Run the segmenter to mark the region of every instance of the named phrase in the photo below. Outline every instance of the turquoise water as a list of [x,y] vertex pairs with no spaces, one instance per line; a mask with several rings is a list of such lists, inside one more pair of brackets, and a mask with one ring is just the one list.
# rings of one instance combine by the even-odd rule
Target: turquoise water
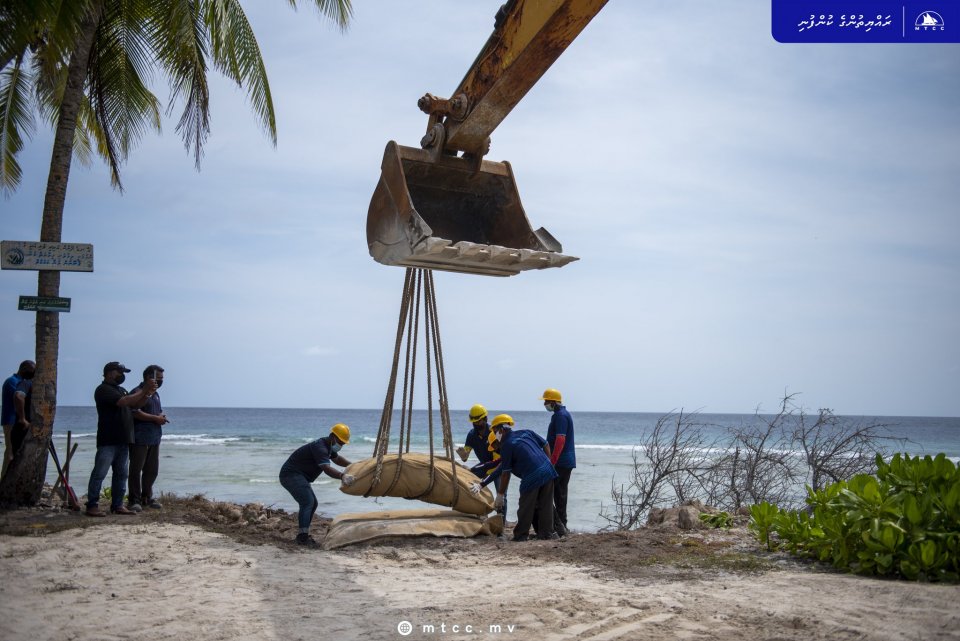
[[[277,481],[278,470],[290,452],[303,443],[327,434],[331,424],[345,422],[352,428],[352,442],[341,452],[351,462],[371,457],[382,410],[178,408],[164,408],[171,423],[164,427],[159,476],[154,493],[171,492],[182,495],[204,494],[211,499],[241,503],[257,502],[293,511],[297,505]],[[575,421],[578,465],[571,479],[568,512],[571,529],[594,532],[608,523],[599,514],[610,501],[611,484],[625,482],[633,466],[632,451],[644,434],[653,428],[661,414],[578,412],[570,408]],[[903,440],[888,442],[890,450],[916,454],[944,453],[960,462],[960,418],[900,417],[851,417],[843,420],[887,424],[890,436]],[[67,430],[79,447],[71,465],[71,482],[79,495],[84,495],[95,452],[96,412],[94,407],[60,407],[57,411],[54,442],[63,461],[65,457]],[[344,512],[404,509],[426,505],[401,499],[352,497],[339,491],[339,482],[322,475],[313,485],[320,504],[319,512],[331,516]],[[754,415],[700,414],[697,421],[708,425],[706,432],[721,436],[728,427],[754,423]],[[550,416],[546,411],[512,413],[518,428],[533,429],[545,436]],[[428,451],[427,412],[414,411],[412,450]],[[469,428],[465,410],[452,412],[454,440],[461,444]],[[434,437],[438,450],[442,441],[439,418],[434,418]],[[511,513],[515,511],[518,482],[510,486]],[[399,432],[399,418],[392,422],[394,444]],[[48,481],[53,482],[57,473],[51,462],[48,469]]]

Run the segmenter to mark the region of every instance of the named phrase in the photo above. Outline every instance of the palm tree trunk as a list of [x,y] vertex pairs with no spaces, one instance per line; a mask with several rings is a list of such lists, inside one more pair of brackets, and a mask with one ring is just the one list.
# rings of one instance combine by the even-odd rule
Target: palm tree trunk
[[[36,373],[33,386],[31,420],[32,426],[17,457],[0,483],[0,505],[35,505],[40,498],[45,478],[49,444],[52,434],[56,408],[57,374],[59,347],[59,314],[54,312],[37,312],[36,327]],[[89,57],[102,14],[105,0],[92,4],[90,11],[81,24],[81,29],[69,63],[67,80],[57,124],[44,204],[40,236],[41,242],[60,242],[65,199],[72,158],[76,121],[83,95]],[[39,271],[38,276],[38,296],[59,297],[60,271]]]

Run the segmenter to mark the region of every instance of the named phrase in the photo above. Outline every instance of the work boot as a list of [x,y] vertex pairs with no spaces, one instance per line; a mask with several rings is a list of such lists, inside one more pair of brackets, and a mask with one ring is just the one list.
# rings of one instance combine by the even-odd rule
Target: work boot
[[522,542],[527,541],[529,540],[529,536],[528,534],[524,534],[522,535],[515,535],[512,539],[513,542]]
[[104,517],[107,515],[101,511],[97,505],[93,505],[88,507],[85,512],[86,515],[92,517]]
[[315,547],[318,545],[315,539],[307,533],[299,533],[295,540],[297,544],[306,546],[311,547]]
[[127,508],[122,505],[115,507],[111,507],[111,513],[121,515],[135,515],[137,513]]

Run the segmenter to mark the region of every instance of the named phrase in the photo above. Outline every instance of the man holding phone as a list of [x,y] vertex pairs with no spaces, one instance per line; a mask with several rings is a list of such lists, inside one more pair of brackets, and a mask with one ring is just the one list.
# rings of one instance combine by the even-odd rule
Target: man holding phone
[[[134,443],[130,445],[130,460],[128,500],[128,509],[138,513],[145,507],[161,510],[162,506],[153,496],[153,485],[159,473],[159,451],[163,425],[169,422],[163,412],[158,390],[147,396],[143,404],[133,411],[134,427]],[[133,392],[148,387],[155,387],[156,391],[162,386],[164,369],[158,365],[150,365],[143,371],[143,383],[134,388]]]

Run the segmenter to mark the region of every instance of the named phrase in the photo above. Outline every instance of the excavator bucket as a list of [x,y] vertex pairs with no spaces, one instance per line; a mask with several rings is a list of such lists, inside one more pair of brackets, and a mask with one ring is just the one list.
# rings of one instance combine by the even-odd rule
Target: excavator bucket
[[579,259],[561,253],[563,248],[545,229],[533,230],[523,209],[511,167],[507,162],[482,161],[479,170],[466,158],[444,155],[435,156],[426,150],[402,146],[391,140],[386,147],[382,164],[382,173],[369,207],[367,223],[367,240],[371,256],[382,264],[423,268],[495,276],[510,276],[525,270],[558,267]]

